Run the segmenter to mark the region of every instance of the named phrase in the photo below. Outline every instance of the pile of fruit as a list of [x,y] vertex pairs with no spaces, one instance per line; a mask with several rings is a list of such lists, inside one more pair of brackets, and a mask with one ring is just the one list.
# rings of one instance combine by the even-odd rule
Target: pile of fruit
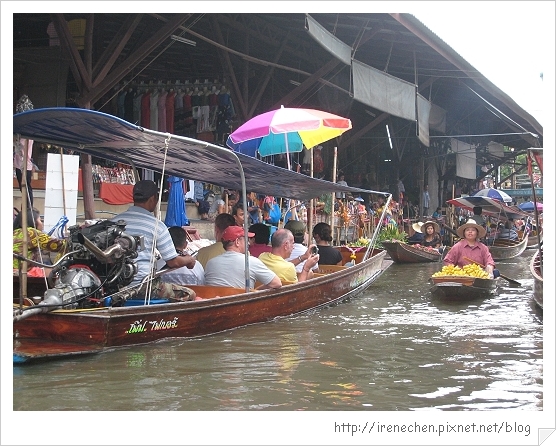
[[368,245],[370,241],[369,239],[362,237],[359,238],[359,239],[354,242],[350,243],[350,246],[357,247],[363,247]]
[[489,279],[489,274],[485,271],[477,264],[469,264],[461,268],[458,266],[444,266],[441,271],[434,273],[431,277],[450,276],[467,276],[480,278],[485,279]]
[[413,244],[415,245],[410,245],[414,248],[416,248],[423,251],[434,254],[439,254],[439,252],[437,249],[429,247],[422,246],[419,244]]

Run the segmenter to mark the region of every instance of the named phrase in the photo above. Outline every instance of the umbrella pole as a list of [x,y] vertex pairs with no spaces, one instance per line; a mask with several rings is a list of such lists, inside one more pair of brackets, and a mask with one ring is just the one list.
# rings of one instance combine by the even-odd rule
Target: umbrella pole
[[285,146],[286,152],[287,166],[288,170],[291,170],[291,165],[290,161],[289,148],[288,144],[287,133],[284,133]]
[[[310,245],[312,241],[313,218],[314,206],[314,198],[309,200],[309,205],[307,222],[308,234],[308,238],[307,245]],[[310,167],[310,177],[313,178],[314,176],[314,162],[313,157],[314,153],[314,149],[311,150]]]
[[[335,195],[336,194],[332,193],[332,197],[331,204],[332,202],[331,219],[331,224],[330,222],[331,230],[331,235],[333,241],[334,239],[334,227],[335,229],[334,221]],[[337,157],[337,147],[334,147],[333,158],[332,183],[336,183],[336,179]]]

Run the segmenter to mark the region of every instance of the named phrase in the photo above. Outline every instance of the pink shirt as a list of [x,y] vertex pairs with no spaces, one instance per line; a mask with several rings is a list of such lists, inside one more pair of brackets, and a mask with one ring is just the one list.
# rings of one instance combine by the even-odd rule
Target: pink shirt
[[461,240],[453,246],[443,260],[444,264],[452,264],[461,267],[467,264],[474,263],[471,261],[463,259],[466,257],[484,266],[490,265],[495,266],[495,264],[491,254],[487,246],[480,242],[477,242],[474,246],[470,246],[466,240]]
[[264,252],[271,252],[271,246],[263,244],[253,244],[249,246],[249,251],[250,255],[255,257],[259,257],[260,254]]

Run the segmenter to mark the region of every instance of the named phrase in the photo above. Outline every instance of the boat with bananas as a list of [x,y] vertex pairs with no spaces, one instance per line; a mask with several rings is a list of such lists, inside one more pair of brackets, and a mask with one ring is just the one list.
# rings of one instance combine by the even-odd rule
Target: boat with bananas
[[[455,198],[447,201],[448,204],[471,211],[477,206],[482,208],[482,215],[494,217],[500,221],[505,221],[509,219],[525,219],[530,215],[523,211],[516,206],[509,206],[495,199],[479,196],[469,196],[465,197]],[[528,241],[528,234],[522,234],[521,238],[517,240],[503,239],[496,239],[487,245],[494,260],[499,261],[508,260],[519,256],[524,252],[527,247]]]
[[498,286],[498,278],[490,279],[488,274],[478,264],[469,264],[461,268],[457,266],[444,266],[441,271],[433,274],[430,280],[432,282],[431,293],[433,297],[445,299],[462,300],[468,300],[489,297],[496,294]]
[[[138,288],[130,285],[137,271],[135,260],[145,241],[126,230],[126,222],[105,220],[88,226],[74,225],[69,228],[69,252],[53,265],[43,295],[27,295],[27,274],[22,273],[21,287],[14,291],[13,318],[13,362],[19,363],[103,352],[119,347],[146,344],[164,339],[200,337],[251,324],[266,322],[336,303],[361,293],[380,277],[392,262],[385,260],[386,252],[369,246],[351,266],[336,266],[331,270],[321,268],[312,279],[298,283],[287,284],[272,290],[254,290],[249,287],[248,254],[246,254],[246,288],[189,286],[191,293],[188,300],[159,299],[154,296],[138,294]],[[265,163],[257,159],[207,142],[142,128],[114,116],[95,111],[73,108],[48,108],[29,111],[13,115],[13,133],[40,142],[46,142],[80,153],[159,172],[241,190],[245,204],[246,191],[305,200],[317,197],[324,193],[345,192],[356,193],[367,192],[384,195],[388,204],[391,194],[344,186],[311,177]],[[146,277],[140,289],[150,288],[145,283],[158,277],[162,270]],[[382,226],[380,218],[374,238]],[[25,258],[23,265],[32,261]]]

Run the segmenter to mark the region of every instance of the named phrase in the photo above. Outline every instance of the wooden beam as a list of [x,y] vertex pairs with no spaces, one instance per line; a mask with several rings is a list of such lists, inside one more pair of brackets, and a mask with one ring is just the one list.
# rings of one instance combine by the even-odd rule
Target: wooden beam
[[[250,119],[253,115],[255,110],[259,104],[262,97],[270,80],[275,69],[275,66],[269,66],[267,72],[267,73],[262,81],[259,85],[255,94],[255,98],[252,102],[247,118]],[[289,32],[283,41],[281,46],[275,55],[274,62],[278,62],[286,46],[289,39]]]
[[155,34],[142,44],[140,49],[131,54],[128,58],[111,73],[104,78],[95,88],[84,96],[78,99],[78,105],[89,102],[93,104],[97,101],[116,84],[120,81],[135,67],[145,59],[145,57],[153,51],[177,29],[191,14],[177,14],[159,29]]
[[342,142],[339,146],[340,150],[344,149],[375,127],[390,116],[388,113],[383,113],[378,116],[373,120],[366,125],[348,139]]
[[85,91],[89,91],[91,88],[91,77],[86,68],[83,62],[68,26],[63,14],[52,14],[51,16],[62,47],[69,53],[70,59],[70,64],[74,77],[78,83],[82,94]]
[[[241,92],[230,57],[228,51],[222,51],[225,62],[232,82],[232,86],[234,91],[234,97],[237,102],[241,116],[242,121],[247,121],[247,108],[242,96]],[[215,17],[212,17],[211,24],[212,22],[213,29],[216,35],[217,41],[219,44],[224,46],[224,39],[218,22]]]
[[94,75],[93,87],[97,86],[106,76],[117,60],[142,18],[144,14],[135,14],[127,17],[115,36],[96,63],[93,69],[93,77]]
[[305,92],[316,83],[320,81],[321,77],[327,74],[340,64],[342,62],[338,59],[334,58],[327,63],[314,73],[311,75],[296,88],[289,93],[278,101],[274,106],[274,108],[278,108],[282,105],[287,106],[295,99]]

